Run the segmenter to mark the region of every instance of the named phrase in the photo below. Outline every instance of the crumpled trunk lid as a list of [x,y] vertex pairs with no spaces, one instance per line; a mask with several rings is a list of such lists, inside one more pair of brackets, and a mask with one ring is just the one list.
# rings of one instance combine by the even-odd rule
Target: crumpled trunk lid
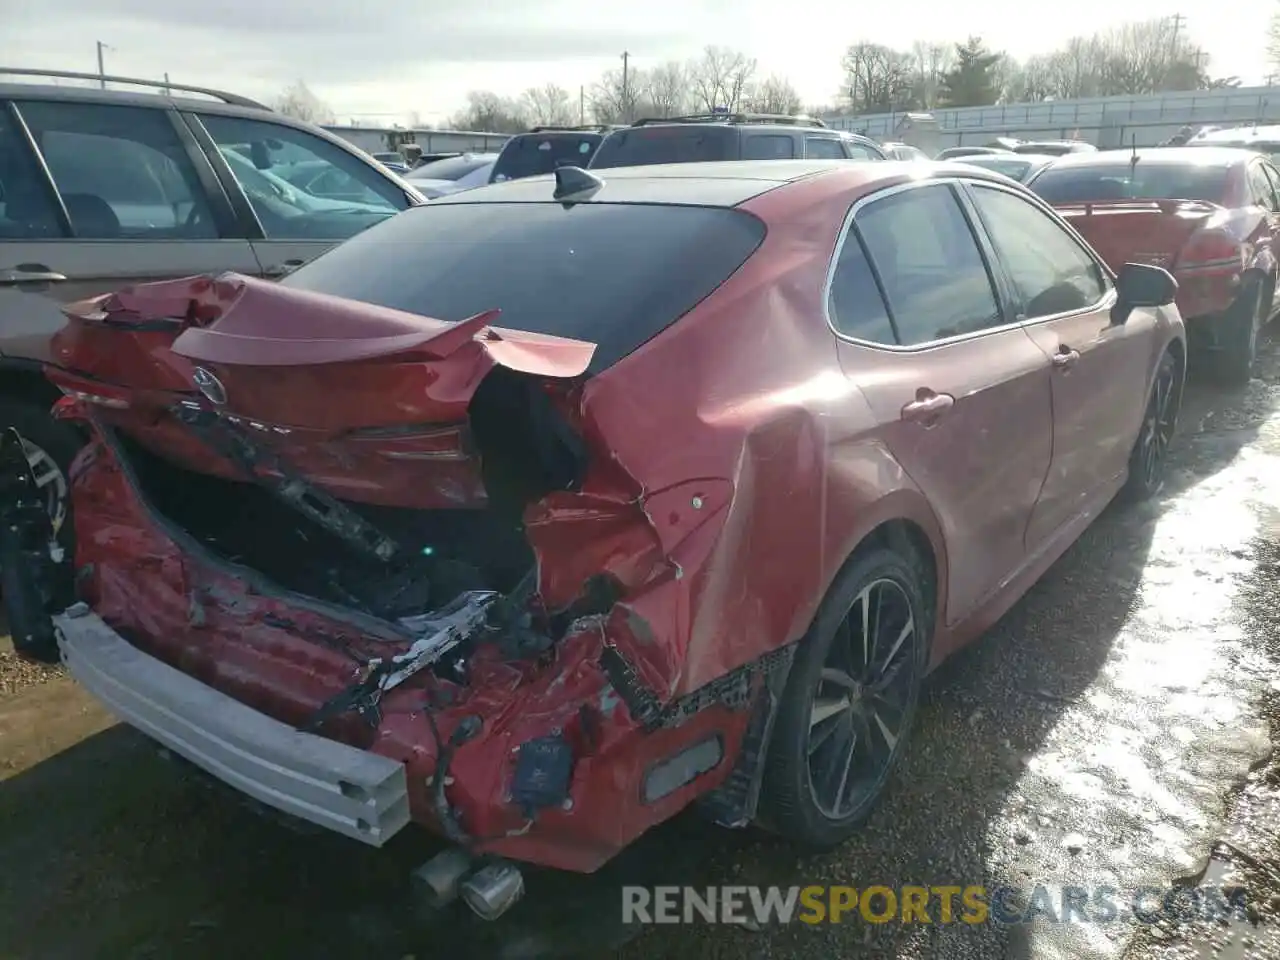
[[498,367],[514,375],[527,394],[508,388],[507,402],[535,403],[557,389],[562,395],[586,371],[595,347],[589,343],[493,327],[498,310],[450,322],[230,274],[140,285],[65,307],[71,323],[54,338],[55,380],[63,389],[99,405],[104,420],[192,469],[234,476],[237,468],[210,450],[182,419],[194,412],[211,415],[268,449],[296,472],[334,496],[375,504],[420,508],[466,506],[486,499],[468,416],[469,406],[488,375]]

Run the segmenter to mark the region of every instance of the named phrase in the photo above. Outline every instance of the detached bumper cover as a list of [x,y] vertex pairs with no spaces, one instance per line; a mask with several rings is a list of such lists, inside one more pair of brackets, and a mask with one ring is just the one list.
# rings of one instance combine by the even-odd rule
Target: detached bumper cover
[[405,767],[393,760],[293,729],[178,671],[129,644],[95,614],[55,616],[60,652],[70,674],[117,716],[236,789],[272,807],[378,848],[410,821]]

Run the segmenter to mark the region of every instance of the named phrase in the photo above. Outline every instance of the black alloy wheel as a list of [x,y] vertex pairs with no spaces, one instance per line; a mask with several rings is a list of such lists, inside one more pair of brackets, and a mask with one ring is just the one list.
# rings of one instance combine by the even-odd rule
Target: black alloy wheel
[[924,586],[927,581],[918,559],[883,547],[868,547],[858,552],[835,579],[812,626],[797,648],[766,756],[760,818],[763,825],[802,845],[823,848],[837,845],[855,832],[879,799],[904,748],[912,725],[926,664],[932,624]]
[[1166,352],[1158,366],[1139,434],[1130,457],[1128,478],[1124,494],[1131,500],[1144,500],[1156,495],[1163,486],[1167,462],[1167,454],[1175,432],[1180,406],[1180,367],[1178,361],[1170,352]]

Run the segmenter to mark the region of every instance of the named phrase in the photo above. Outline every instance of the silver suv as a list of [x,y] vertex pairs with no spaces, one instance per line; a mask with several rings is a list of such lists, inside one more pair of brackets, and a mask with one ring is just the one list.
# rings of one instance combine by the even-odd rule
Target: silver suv
[[[0,68],[0,430],[15,425],[28,443],[27,454],[58,528],[66,518],[67,465],[82,441],[75,429],[47,415],[58,394],[41,375],[51,335],[65,323],[59,305],[135,282],[226,271],[278,278],[331,246],[408,207],[426,201],[419,192],[358,149],[318,127],[287,118],[252,100],[215,90],[161,82],[73,73]],[[50,80],[101,81],[102,88],[45,84]],[[105,89],[107,82],[135,90]]]

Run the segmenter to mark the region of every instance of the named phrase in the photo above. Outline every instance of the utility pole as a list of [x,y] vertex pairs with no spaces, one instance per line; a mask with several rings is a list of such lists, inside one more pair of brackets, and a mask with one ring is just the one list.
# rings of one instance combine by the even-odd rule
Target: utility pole
[[580,125],[585,125],[585,86],[580,84]]
[[624,115],[623,120],[628,123],[633,119],[630,115],[631,111],[631,107],[629,93],[629,52],[624,51],[621,55],[623,65],[622,82],[622,107]]
[[101,89],[105,89],[104,50],[109,49],[108,45],[101,41],[97,41],[97,63]]
[[164,78],[165,83],[164,90],[164,95],[167,96],[171,95],[169,73],[165,71]]
[[1180,13],[1176,13],[1168,18],[1172,23],[1172,29],[1169,54],[1170,60],[1176,59],[1178,51],[1178,39],[1182,28],[1186,22],[1185,16]]

